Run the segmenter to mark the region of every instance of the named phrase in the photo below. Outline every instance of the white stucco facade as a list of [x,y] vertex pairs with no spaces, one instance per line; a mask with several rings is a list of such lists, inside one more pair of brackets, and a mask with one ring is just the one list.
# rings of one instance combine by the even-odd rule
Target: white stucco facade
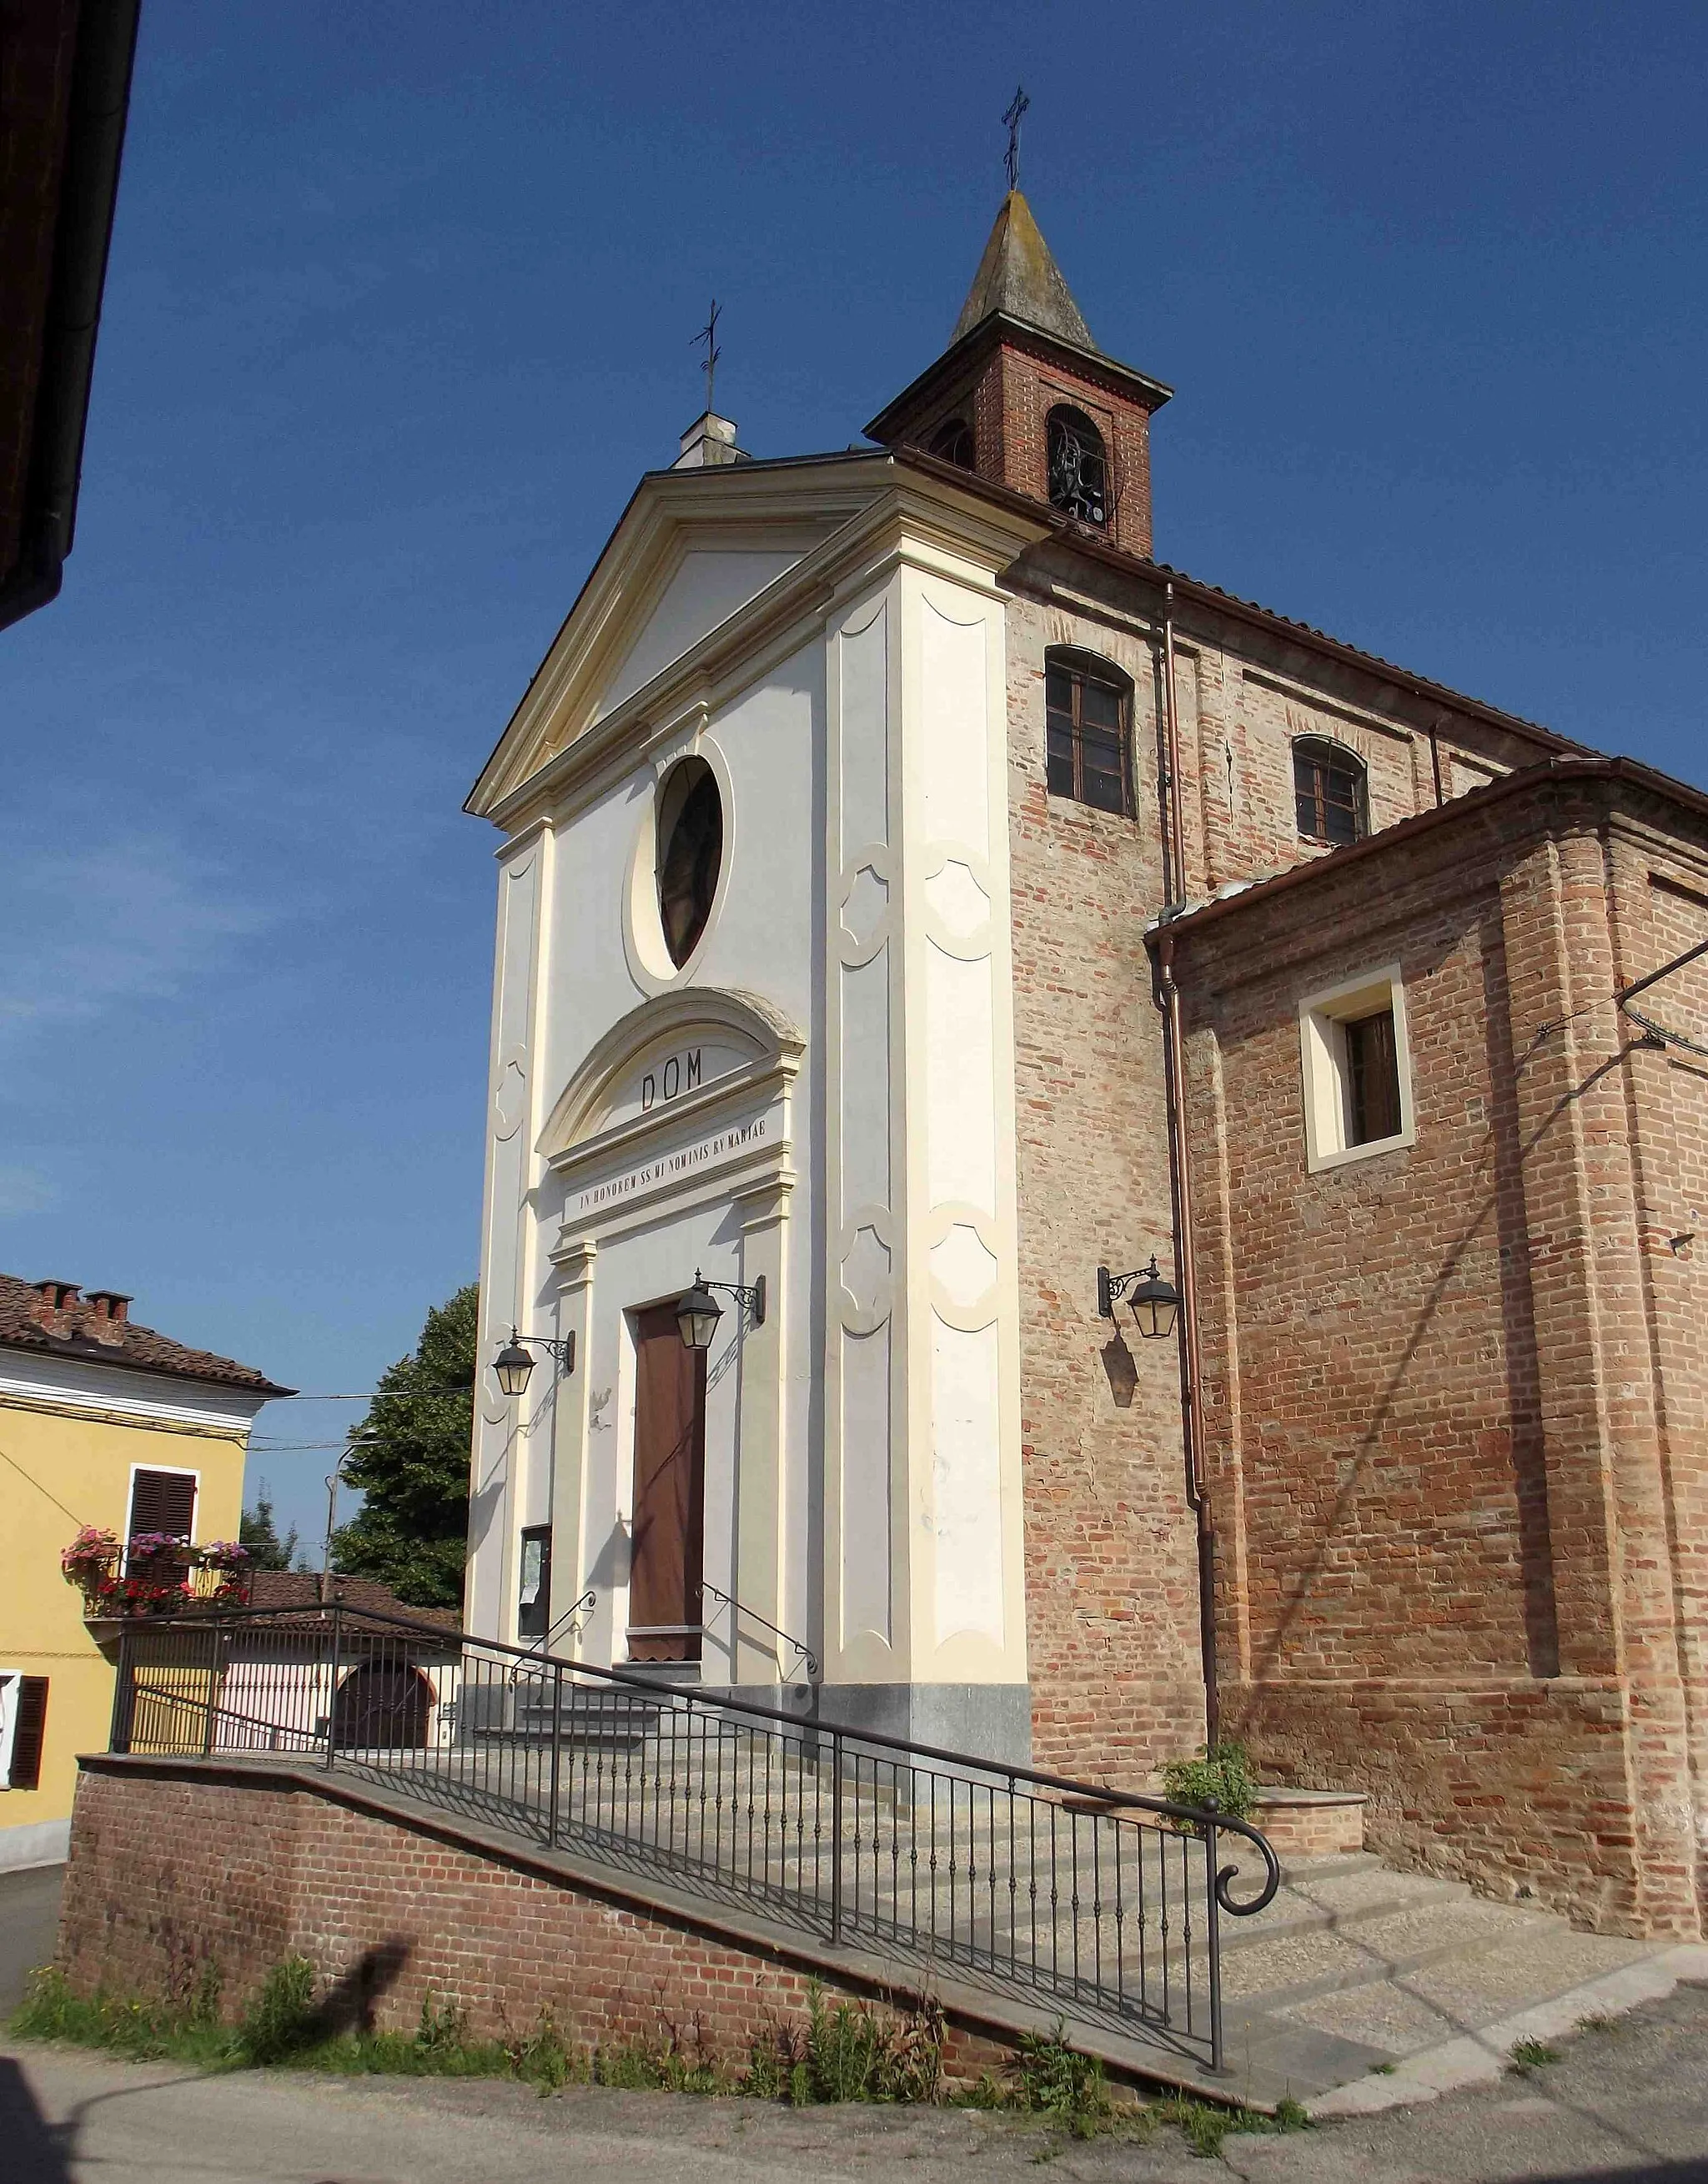
[[[707,1360],[703,1578],[741,1611],[707,1604],[699,1673],[707,1685],[765,1690],[802,1672],[770,1625],[798,1637],[821,1663],[823,1712],[947,1744],[1023,1752],[1028,1720],[1021,1534],[1003,597],[994,577],[1038,532],[1034,525],[875,455],[670,473],[646,479],[470,800],[502,829],[467,1614],[476,1633],[515,1638],[522,1530],[551,1524],[553,1620],[591,1590],[596,1604],[553,1634],[551,1647],[609,1665],[628,1658],[630,1531],[635,1474],[635,1313],[680,1295],[699,1268],[713,1280],[768,1288],[763,1326],[728,1311]],[[704,933],[680,968],[665,947],[654,865],[659,787],[687,754],[711,767],[724,813],[721,864]],[[510,1328],[576,1340],[573,1371],[537,1370],[521,1399],[503,1397],[490,1368]]]

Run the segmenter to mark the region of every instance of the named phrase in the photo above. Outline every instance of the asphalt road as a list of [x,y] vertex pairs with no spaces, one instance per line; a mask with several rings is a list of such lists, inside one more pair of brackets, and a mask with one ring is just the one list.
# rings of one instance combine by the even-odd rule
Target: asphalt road
[[51,1960],[53,1956],[64,1867],[57,1865],[16,1872],[0,1872],[0,2021],[11,2014],[23,1997],[28,1971]]
[[[1078,2144],[1017,2120],[965,2112],[851,2107],[799,2111],[740,2101],[575,2088],[548,2100],[511,2085],[311,2078],[276,2073],[203,2078],[165,2066],[125,2065],[78,2051],[0,2045],[0,2176],[14,2184],[514,2184],[518,2176],[573,2184],[621,2175],[625,2184],[737,2184],[948,2183],[1016,2184],[1047,2163],[1055,2176],[1104,2184],[1214,2184],[1216,2164],[1194,2159],[1175,2134]],[[1708,1989],[1681,1987],[1673,1996],[1566,2044],[1560,2063],[1433,2103],[1286,2137],[1229,2137],[1222,2162],[1249,2184],[1509,2184],[1509,2180],[1622,2180],[1622,2184],[1708,2184]]]

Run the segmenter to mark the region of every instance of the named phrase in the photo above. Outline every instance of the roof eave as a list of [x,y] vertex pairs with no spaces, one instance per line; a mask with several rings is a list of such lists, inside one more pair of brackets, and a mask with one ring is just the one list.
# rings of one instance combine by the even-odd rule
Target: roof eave
[[1708,794],[1627,757],[1560,753],[1370,834],[1361,839],[1207,901],[1149,921],[1143,936],[1153,952],[1165,934],[1194,933],[1228,918],[1267,907],[1281,896],[1294,893],[1447,828],[1472,822],[1494,806],[1556,786],[1578,782],[1626,783],[1673,802],[1708,821]]
[[1567,737],[1422,676],[1255,602],[1248,601],[1153,559],[1117,547],[1043,503],[911,447],[897,448],[895,460],[907,465],[957,478],[965,488],[1008,509],[1028,510],[1060,542],[1116,571],[1140,577],[1158,586],[1172,585],[1176,595],[1399,687],[1409,694],[1534,743],[1547,750],[1593,758],[1603,755]]
[[0,1334],[0,1350],[37,1358],[46,1357],[141,1373],[209,1390],[265,1400],[294,1396],[300,1391],[268,1380],[241,1381],[216,1375],[196,1373],[127,1354],[120,1347],[109,1351],[103,1346],[83,1346],[48,1335],[44,1332],[42,1341],[30,1341]]
[[891,437],[896,420],[911,411],[938,381],[956,376],[983,349],[994,346],[1007,334],[1019,345],[1040,348],[1054,360],[1068,367],[1076,365],[1121,382],[1133,397],[1154,412],[1174,395],[1172,387],[1098,351],[1066,342],[1057,334],[1002,312],[993,312],[952,344],[863,428],[867,437],[884,443]]

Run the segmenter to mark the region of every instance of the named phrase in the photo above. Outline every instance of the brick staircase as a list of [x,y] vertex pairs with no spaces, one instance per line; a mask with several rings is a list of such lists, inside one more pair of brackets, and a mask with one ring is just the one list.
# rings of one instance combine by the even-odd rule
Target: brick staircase
[[[1532,1905],[1480,1899],[1461,1883],[1387,1867],[1368,1853],[1325,1853],[1327,1809],[1294,1836],[1317,1853],[1278,1859],[1265,1837],[1205,1811],[871,1736],[809,1716],[738,1702],[337,1608],[315,1621],[211,1620],[133,1635],[121,1653],[114,1754],[289,1774],[292,1790],[358,1788],[398,1827],[453,1836],[474,1859],[526,1857],[531,1871],[634,1905],[662,1948],[690,1960],[703,1923],[810,1975],[937,1999],[1001,2041],[1063,2022],[1074,2042],[1124,2070],[1253,2100],[1372,2103],[1376,2089],[1422,2085],[1449,2050],[1461,2067],[1495,2067],[1515,2022],[1583,2003],[1583,2014],[1671,1984],[1678,1950],[1580,1932]],[[413,1698],[389,1740],[357,1749],[329,1725],[322,1695],[355,1658],[381,1687],[421,1691],[423,1661],[439,1678],[431,1708]]]

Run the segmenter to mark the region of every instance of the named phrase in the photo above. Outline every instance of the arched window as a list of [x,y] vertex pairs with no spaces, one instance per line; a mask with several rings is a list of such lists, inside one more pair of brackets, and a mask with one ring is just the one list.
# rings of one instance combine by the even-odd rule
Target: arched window
[[1133,810],[1131,755],[1131,682],[1117,668],[1093,656],[1054,649],[1046,655],[1046,783],[1049,794],[1074,800],[1103,811],[1132,816]]
[[704,759],[688,755],[672,769],[659,788],[657,805],[656,865],[659,912],[666,946],[673,965],[682,966],[694,951],[709,916],[721,866],[724,833],[722,805],[715,776]]
[[1107,465],[1104,442],[1094,424],[1081,411],[1069,406],[1051,410],[1046,423],[1049,499],[1053,504],[1077,520],[1102,526],[1108,521]]
[[932,436],[926,451],[932,454],[971,471],[976,468],[975,440],[971,428],[963,418],[954,417],[943,423]]
[[1323,738],[1306,738],[1295,740],[1293,746],[1297,830],[1301,838],[1339,846],[1360,839],[1367,831],[1367,805],[1365,768],[1356,756],[1344,747]]

